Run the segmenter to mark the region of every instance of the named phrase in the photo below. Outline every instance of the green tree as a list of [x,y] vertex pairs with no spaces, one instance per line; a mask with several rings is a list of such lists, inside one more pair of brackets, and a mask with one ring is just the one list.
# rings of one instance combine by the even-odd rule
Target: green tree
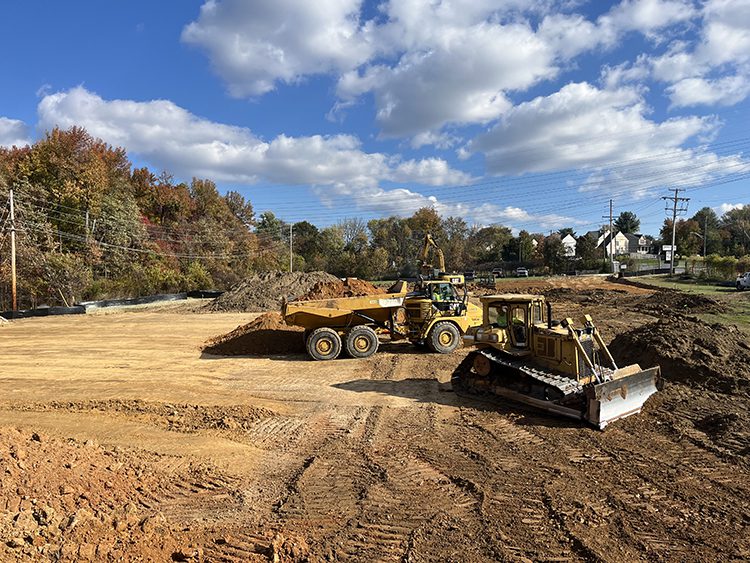
[[512,234],[509,228],[499,225],[492,225],[478,230],[470,236],[469,244],[475,252],[474,256],[477,263],[495,263],[501,261],[503,257],[503,250],[512,238]]
[[625,233],[637,233],[640,228],[640,221],[634,213],[630,211],[622,211],[614,222],[614,227],[619,231]]
[[235,191],[229,191],[224,197],[226,203],[233,215],[239,219],[243,225],[249,228],[254,225],[255,219],[253,207],[250,202],[245,200],[244,196]]
[[[721,252],[722,240],[720,232],[720,223],[719,218],[715,211],[709,207],[703,207],[690,219],[700,226],[700,231],[695,234],[701,241],[702,246],[705,240],[706,255]],[[701,252],[702,256],[705,253]]]
[[738,257],[750,254],[750,204],[745,206],[733,209],[726,212],[721,219],[721,227],[724,244],[724,252]]
[[565,253],[565,248],[559,235],[554,233],[545,240],[544,251],[544,262],[547,267],[549,267],[551,273],[559,273],[564,272],[567,261]]

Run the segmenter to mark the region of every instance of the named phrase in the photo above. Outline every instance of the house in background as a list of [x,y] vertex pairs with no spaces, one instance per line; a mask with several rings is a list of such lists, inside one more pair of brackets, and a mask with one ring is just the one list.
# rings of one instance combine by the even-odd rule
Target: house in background
[[629,240],[624,233],[618,232],[612,236],[610,234],[609,229],[600,234],[597,244],[597,248],[603,247],[605,251],[605,256],[609,257],[611,251],[615,256],[629,254]]
[[654,242],[651,237],[639,234],[634,234],[626,233],[625,236],[628,240],[628,253],[632,255],[642,255],[651,254]]
[[561,241],[565,248],[565,257],[574,257],[576,254],[576,247],[577,243],[576,238],[571,235],[572,234],[567,234]]

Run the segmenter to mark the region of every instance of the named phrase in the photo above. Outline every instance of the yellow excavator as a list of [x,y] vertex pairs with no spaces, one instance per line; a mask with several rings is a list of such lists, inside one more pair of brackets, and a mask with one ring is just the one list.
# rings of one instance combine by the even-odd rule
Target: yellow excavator
[[552,308],[543,295],[499,294],[482,297],[482,325],[464,335],[464,343],[475,346],[453,373],[452,383],[456,390],[498,395],[561,415],[585,421],[601,429],[616,420],[640,412],[646,400],[657,391],[660,375],[660,366],[643,369],[637,364],[618,367],[590,316],[585,314],[578,325],[570,317],[559,321],[552,320]]
[[[428,278],[436,278],[445,275],[446,270],[444,254],[433,238],[428,232],[425,236],[422,249],[420,254],[419,263],[422,275]],[[437,267],[428,262],[429,255],[432,248],[437,258]]]

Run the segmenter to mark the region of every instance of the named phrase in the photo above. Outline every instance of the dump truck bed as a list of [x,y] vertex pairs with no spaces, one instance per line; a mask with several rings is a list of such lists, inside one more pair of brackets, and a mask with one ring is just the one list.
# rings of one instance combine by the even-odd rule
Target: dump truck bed
[[406,291],[398,293],[387,293],[362,296],[306,301],[291,301],[284,304],[282,308],[282,315],[287,324],[298,326],[311,330],[322,327],[343,328],[362,324],[385,323],[390,319],[393,310],[403,306],[406,295]]

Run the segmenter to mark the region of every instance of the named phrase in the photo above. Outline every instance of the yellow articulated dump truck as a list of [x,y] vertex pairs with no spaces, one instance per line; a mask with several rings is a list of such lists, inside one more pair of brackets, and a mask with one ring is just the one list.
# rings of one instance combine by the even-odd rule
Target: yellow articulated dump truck
[[[375,353],[380,345],[380,335],[389,336],[391,340],[407,340],[415,344],[425,344],[434,352],[450,354],[462,343],[462,336],[472,327],[482,325],[482,310],[468,301],[463,276],[445,274],[436,279],[419,280],[412,291],[408,291],[407,282],[399,281],[383,294],[308,301],[291,301],[283,304],[281,312],[286,324],[304,327],[307,353],[315,360],[329,360],[337,358],[343,349],[352,358],[365,358]],[[460,294],[458,288],[464,288]]]

